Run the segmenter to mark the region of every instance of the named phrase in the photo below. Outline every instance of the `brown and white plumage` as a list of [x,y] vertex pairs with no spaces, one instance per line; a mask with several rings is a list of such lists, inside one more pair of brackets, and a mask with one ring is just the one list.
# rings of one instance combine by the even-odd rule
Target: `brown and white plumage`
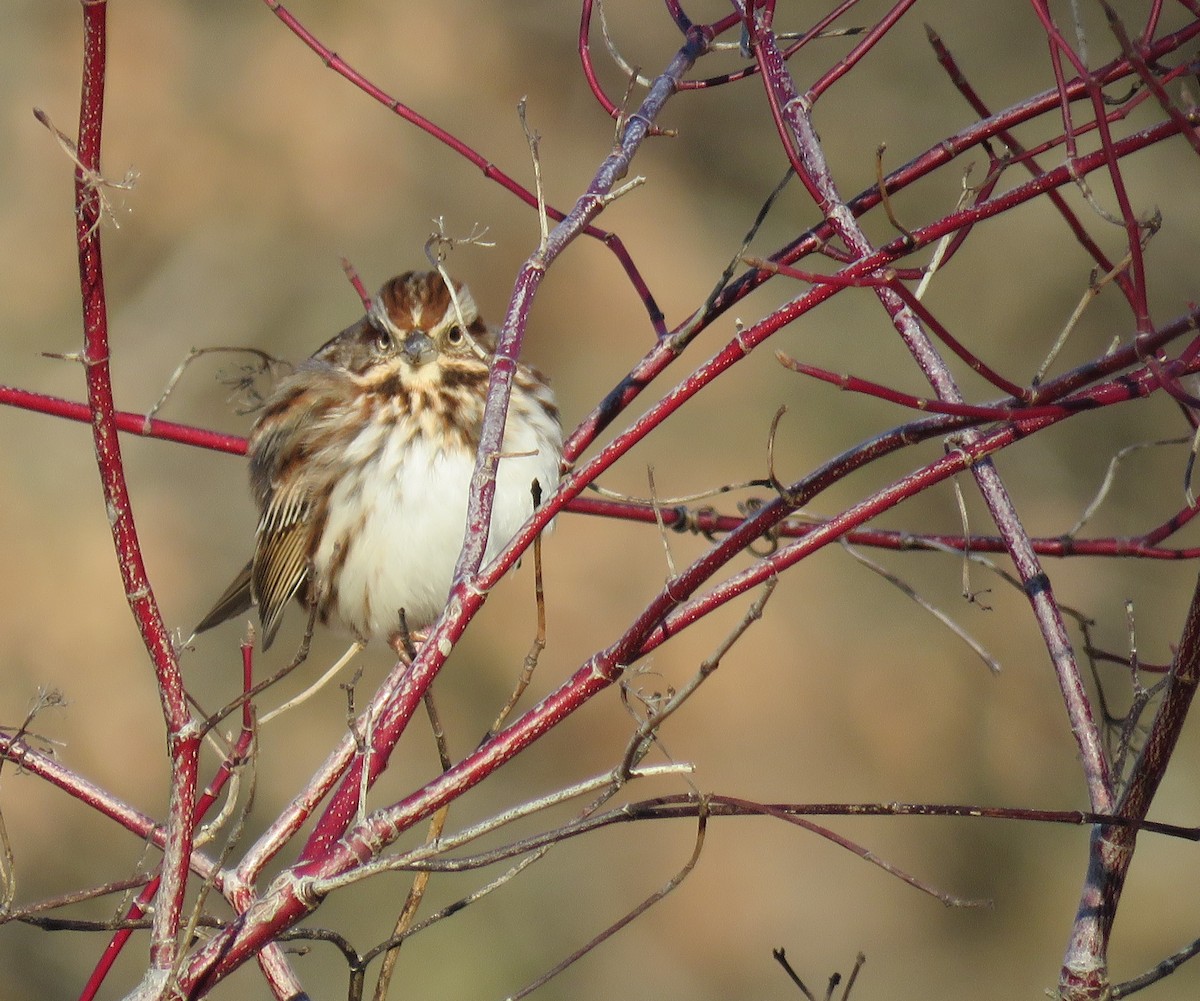
[[[443,610],[465,533],[468,493],[478,445],[494,344],[466,288],[456,283],[454,298],[438,273],[406,273],[385,283],[368,314],[327,343],[277,387],[265,405],[248,443],[251,485],[260,514],[254,556],[197,628],[197,633],[258,604],[265,650],[274,639],[287,604],[296,596],[324,622],[340,626],[364,641],[379,637],[391,640],[398,634],[401,608],[410,629],[427,627]],[[544,496],[557,485],[562,444],[558,413],[551,391],[537,371],[518,364],[511,396],[485,560],[495,556],[533,511],[532,484],[536,479]]]

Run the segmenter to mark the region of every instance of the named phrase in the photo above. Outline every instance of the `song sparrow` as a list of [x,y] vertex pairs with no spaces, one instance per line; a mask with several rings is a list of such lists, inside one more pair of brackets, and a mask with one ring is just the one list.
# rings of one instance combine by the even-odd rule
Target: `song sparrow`
[[[364,642],[382,637],[396,646],[402,613],[413,631],[430,625],[443,610],[465,534],[469,484],[477,454],[494,342],[467,288],[455,281],[453,297],[439,273],[407,272],[385,283],[365,316],[324,345],[278,385],[266,403],[249,439],[250,481],[260,514],[253,557],[197,628],[198,633],[258,605],[264,650],[274,641],[286,605],[295,596],[323,622],[348,630]],[[535,479],[544,497],[557,485],[563,437],[552,392],[537,370],[518,364],[510,398],[485,561],[495,556],[532,512]]]

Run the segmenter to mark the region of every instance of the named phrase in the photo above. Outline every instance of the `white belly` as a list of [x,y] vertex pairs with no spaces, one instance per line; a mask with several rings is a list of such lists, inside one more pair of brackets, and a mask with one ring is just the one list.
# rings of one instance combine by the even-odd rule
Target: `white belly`
[[[380,459],[340,478],[331,501],[329,518],[314,560],[318,595],[327,595],[329,566],[342,562],[334,600],[323,615],[366,640],[396,634],[402,608],[409,629],[421,629],[435,621],[446,604],[455,564],[464,543],[469,487],[476,455],[469,449],[436,450],[423,435],[411,438],[395,429],[385,441],[356,443],[368,451],[378,450]],[[559,430],[547,420],[544,426],[506,434],[505,455],[499,462],[491,527],[484,563],[495,557],[533,512],[531,484],[536,477],[545,498],[558,483]],[[345,554],[337,552],[337,542],[358,523]]]

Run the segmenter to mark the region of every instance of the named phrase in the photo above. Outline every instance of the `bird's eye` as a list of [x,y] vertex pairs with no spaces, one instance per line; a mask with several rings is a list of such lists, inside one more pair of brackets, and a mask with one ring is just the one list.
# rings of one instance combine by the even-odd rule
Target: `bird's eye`
[[381,330],[377,330],[375,340],[376,349],[380,352],[385,352],[391,347],[391,339],[387,331]]
[[461,344],[464,340],[464,332],[460,326],[454,325],[447,331],[447,340],[449,344],[454,345]]

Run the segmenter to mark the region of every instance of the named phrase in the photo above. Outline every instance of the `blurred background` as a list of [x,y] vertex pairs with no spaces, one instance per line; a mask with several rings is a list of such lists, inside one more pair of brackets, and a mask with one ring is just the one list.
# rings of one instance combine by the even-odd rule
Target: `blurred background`
[[[259,3],[126,1],[111,8],[104,167],[110,179],[138,171],[135,189],[111,192],[116,220],[103,233],[118,406],[146,412],[191,347],[247,345],[299,360],[362,312],[338,262],[347,255],[370,287],[424,261],[422,247],[439,216],[452,236],[485,225],[495,248],[460,248],[448,263],[498,324],[520,265],[538,244],[537,215],[442,145],[401,121],[327,69]],[[833,547],[785,575],[765,615],[663,734],[665,758],[696,763],[695,788],[767,801],[916,801],[1084,810],[1087,800],[1054,677],[1023,597],[979,569],[972,577],[988,608],[964,602],[956,558],[886,552],[875,557],[949,612],[1002,662],[999,676],[897,590]],[[1033,998],[1055,982],[1083,874],[1087,830],[968,820],[832,820],[830,827],[954,895],[993,900],[990,909],[949,909],[827,842],[767,818],[713,822],[699,866],[677,892],[541,991],[541,998],[797,998],[770,951],[779,946],[814,991],[867,954],[853,998]],[[69,704],[34,721],[64,762],[147,813],[161,817],[167,792],[163,729],[150,667],[122,595],[86,426],[1,408],[0,723],[19,724],[38,689],[59,689]],[[579,72],[577,5],[545,2],[411,4],[296,4],[303,23],[366,76],[530,186],[533,172],[515,107],[522,96],[540,135],[547,199],[568,209],[612,146],[613,129]],[[646,496],[648,466],[663,498],[763,476],[770,419],[785,404],[774,460],[787,481],[908,415],[784,371],[773,352],[925,393],[874,296],[850,290],[786,330],[704,392],[603,480],[610,489]],[[79,4],[8,0],[0,30],[0,382],[82,400],[81,370],[41,353],[77,350],[80,330],[70,163],[31,111],[40,106],[66,134],[76,133],[81,37]],[[693,823],[616,828],[563,846],[510,885],[405,945],[393,997],[491,998],[513,992],[627,912],[677,871],[693,849]],[[679,134],[647,141],[633,167],[647,183],[606,210],[673,327],[705,299],[785,167],[758,80],[672,99],[661,123]],[[928,48],[922,20],[934,25],[993,109],[1052,85],[1042,31],[1026,6],[925,3],[819,103],[816,122],[843,194],[871,185],[879,143],[890,169],[974,120]],[[1020,382],[1030,377],[1086,289],[1091,264],[1044,203],[981,227],[930,291],[930,307],[986,359]],[[187,634],[248,555],[254,520],[241,459],[127,436],[123,451],[145,557],[166,622]],[[549,640],[525,706],[614,639],[662,585],[668,566],[655,528],[566,515],[544,547]],[[538,295],[523,355],[551,375],[568,428],[584,417],[653,343],[645,311],[606,248],[582,238],[554,265]],[[1087,507],[1118,448],[1188,433],[1174,406],[1162,398],[1081,418],[1001,455],[997,463],[1031,532],[1061,535]],[[0,803],[16,857],[18,905],[130,873],[156,856],[64,795],[10,767],[0,773]],[[1121,654],[1130,646],[1125,601],[1133,602],[1139,656],[1168,663],[1196,578],[1190,564],[1083,560],[1047,564],[1060,600],[1094,618],[1096,642]],[[434,686],[456,756],[469,752],[503,703],[534,635],[531,560],[498,589]],[[635,725],[614,687],[452,809],[449,830],[613,766]],[[1192,845],[1143,836],[1113,938],[1113,978],[1135,975],[1195,938],[1200,921]],[[1165,217],[1148,253],[1156,320],[1177,316],[1195,296],[1200,189],[1196,159],[1179,139],[1126,162],[1136,210]],[[334,686],[264,730],[250,838],[295,794],[345,728],[345,695]],[[0,926],[0,996],[12,1000],[74,998],[107,939]],[[1185,446],[1134,453],[1087,532],[1138,535],[1181,506]],[[243,359],[212,355],[193,365],[159,416],[244,435],[251,425],[230,388]],[[330,898],[313,919],[365,950],[388,935],[409,883],[397,875]],[[636,665],[630,686],[646,695],[681,687],[742,614],[745,604],[725,609]],[[657,74],[679,43],[657,4],[607,4],[611,34],[629,63]],[[215,707],[239,690],[238,624],[202,636],[183,664],[196,698]],[[1102,352],[1132,321],[1110,288],[1089,307],[1053,374]],[[968,160],[981,180],[987,161],[973,153],[895,199],[910,228],[953,209]],[[1186,734],[1151,817],[1188,825],[1200,821],[1195,729]],[[424,723],[413,726],[371,802],[390,803],[437,772]],[[937,442],[878,464],[819,500],[815,513],[832,513],[938,454]],[[957,504],[948,484],[889,514],[885,527],[958,532]],[[313,998],[345,997],[345,964],[329,945],[315,944],[293,960]],[[752,249],[765,255],[818,218],[796,184],[781,199]],[[632,418],[732,336],[734,316],[719,321],[629,413]],[[298,692],[345,648],[343,638],[319,633],[310,662],[264,699],[265,709]],[[791,66],[802,87],[853,45],[852,39],[815,42]],[[736,311],[750,323],[799,290],[774,281]],[[486,877],[434,877],[427,907],[450,903]],[[109,998],[130,988],[146,962],[140,938],[110,980]],[[392,664],[384,649],[361,655],[360,706]],[[1200,969],[1193,964],[1153,989],[1157,999],[1195,997]],[[256,969],[241,970],[214,997],[266,997]],[[296,613],[259,669],[281,667],[302,632]],[[1111,34],[1088,8],[1093,65],[1112,54]],[[624,90],[594,27],[594,50],[610,95]],[[708,548],[703,538],[669,537],[680,567]],[[1086,216],[1108,252],[1119,258],[1123,233]],[[635,797],[688,791],[678,779],[634,788]],[[737,67],[736,53],[705,60],[703,76]],[[991,528],[965,479],[973,531]],[[846,23],[869,24],[886,6],[864,3]],[[895,235],[882,215],[864,222],[877,242]],[[1105,679],[1119,709],[1128,691],[1114,668]],[[111,899],[74,912],[103,920],[117,906]],[[995,394],[962,371],[968,399]],[[697,20],[725,12],[721,4],[696,4]]]

